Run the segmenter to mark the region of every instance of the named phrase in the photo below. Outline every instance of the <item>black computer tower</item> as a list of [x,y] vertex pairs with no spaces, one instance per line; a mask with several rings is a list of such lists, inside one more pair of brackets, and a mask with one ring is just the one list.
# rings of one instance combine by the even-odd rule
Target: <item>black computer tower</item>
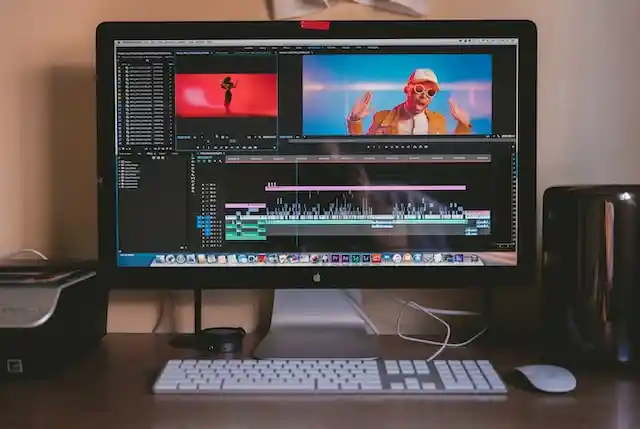
[[597,186],[574,186],[554,187],[547,190],[543,198],[543,253],[541,334],[545,357],[555,363],[571,367],[615,366],[637,367],[640,362],[640,185],[601,185]]

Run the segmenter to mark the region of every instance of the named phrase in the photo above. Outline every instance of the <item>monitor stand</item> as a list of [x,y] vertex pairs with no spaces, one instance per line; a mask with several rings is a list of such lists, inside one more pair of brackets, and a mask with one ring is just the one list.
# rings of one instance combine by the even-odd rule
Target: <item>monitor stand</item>
[[344,291],[337,289],[325,290],[303,289],[275,290],[270,329],[253,353],[254,357],[261,359],[373,359],[378,357],[378,346],[377,335],[368,333],[368,327],[345,294],[348,293],[361,307],[362,299],[361,291]]

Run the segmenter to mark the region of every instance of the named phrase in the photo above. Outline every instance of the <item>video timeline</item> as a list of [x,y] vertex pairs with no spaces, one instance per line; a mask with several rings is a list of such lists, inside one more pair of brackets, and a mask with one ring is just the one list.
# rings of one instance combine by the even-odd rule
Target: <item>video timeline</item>
[[271,253],[245,254],[229,253],[207,254],[163,254],[154,256],[151,266],[174,267],[246,266],[269,266],[273,267],[316,266],[334,267],[375,266],[478,266],[485,265],[478,254],[452,253],[407,253]]
[[[383,192],[412,190],[410,186],[371,186],[361,190],[356,187],[329,186],[324,189],[300,187],[282,187],[272,186],[269,191],[292,192],[299,192],[295,201],[289,201],[281,196],[275,197],[275,203],[269,208],[266,203],[225,204],[225,240],[266,240],[268,236],[346,236],[391,235],[400,233],[404,235],[456,235],[473,236],[490,234],[491,214],[490,210],[466,210],[454,202],[445,207],[436,207],[434,202],[423,197],[414,204],[410,202],[396,202],[391,205],[389,213],[374,213],[375,202],[368,201],[371,197],[355,195],[357,191]],[[326,191],[334,193],[319,202],[320,192]],[[427,186],[416,187],[425,192]]]
[[[227,181],[218,193],[218,215],[223,221],[226,251],[240,251],[249,243],[263,249],[329,252],[336,248],[357,252],[373,248],[391,252],[414,248],[434,252],[439,250],[480,251],[491,249],[490,240],[495,241],[494,234],[499,233],[509,238],[509,223],[496,223],[502,207],[496,204],[492,193],[501,183],[508,193],[510,186],[509,175],[503,182],[496,174],[490,161],[470,163],[431,163],[427,169],[422,163],[404,163],[401,169],[394,163],[357,164],[289,163],[249,163],[219,164],[216,170],[196,166],[198,181],[217,182],[219,177],[233,175],[238,181]],[[508,211],[510,201],[504,200]]]

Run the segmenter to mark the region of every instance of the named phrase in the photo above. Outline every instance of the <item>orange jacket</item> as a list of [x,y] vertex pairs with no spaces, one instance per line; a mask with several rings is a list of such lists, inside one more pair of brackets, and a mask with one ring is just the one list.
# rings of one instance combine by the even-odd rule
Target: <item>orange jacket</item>
[[[393,109],[380,111],[374,114],[372,123],[367,133],[371,135],[382,134],[398,134],[398,106]],[[429,134],[448,134],[446,123],[446,117],[441,113],[425,110],[429,125]],[[349,135],[359,135],[363,134],[363,130],[362,121],[352,121],[348,119],[347,126]],[[471,127],[459,122],[453,134],[471,134]]]

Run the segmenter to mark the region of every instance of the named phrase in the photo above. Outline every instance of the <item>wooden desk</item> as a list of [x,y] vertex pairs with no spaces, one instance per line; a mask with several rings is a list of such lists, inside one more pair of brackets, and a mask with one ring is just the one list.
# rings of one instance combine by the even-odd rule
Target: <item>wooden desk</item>
[[[504,399],[432,396],[419,398],[318,398],[314,397],[224,398],[186,396],[178,398],[159,397],[149,394],[151,383],[164,362],[169,358],[195,356],[193,352],[169,348],[167,336],[139,335],[109,335],[96,355],[57,379],[0,385],[0,428],[5,429],[225,429],[361,429],[426,429],[431,428],[454,429],[460,428],[485,429],[636,429],[640,428],[640,380],[631,381],[611,374],[578,374],[578,388],[573,394],[556,396],[528,392],[511,387],[510,392]],[[500,372],[509,371],[515,366],[535,362],[524,353],[497,349],[485,350],[471,348],[442,356],[446,358],[490,358]],[[431,350],[424,346],[411,344],[398,339],[382,338],[386,358],[423,357]]]

